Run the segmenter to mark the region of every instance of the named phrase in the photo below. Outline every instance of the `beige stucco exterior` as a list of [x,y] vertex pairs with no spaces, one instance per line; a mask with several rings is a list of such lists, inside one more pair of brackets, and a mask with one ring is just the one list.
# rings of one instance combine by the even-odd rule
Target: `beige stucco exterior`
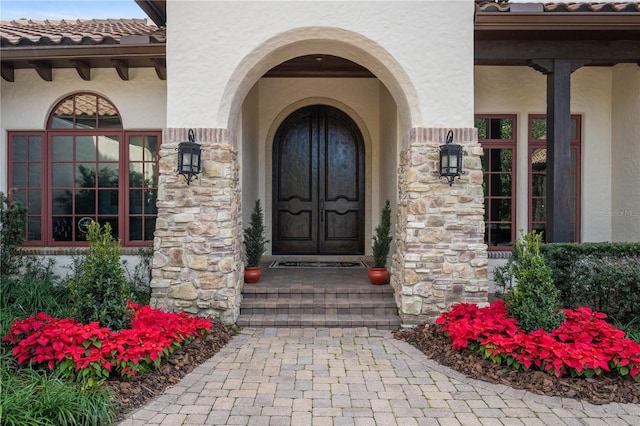
[[[468,96],[473,87],[473,1],[383,2],[244,2],[241,8],[234,2],[195,2],[182,1],[167,3],[170,32],[167,47],[169,81],[168,92],[170,102],[167,109],[168,127],[197,127],[236,128],[237,115],[246,96],[261,75],[277,64],[297,56],[313,53],[334,54],[361,64],[373,72],[390,91],[402,115],[410,117],[410,126],[472,126],[473,101]],[[179,75],[180,79],[172,79],[171,75]]]
[[611,204],[610,210],[605,211],[605,216],[610,216],[612,224],[612,231],[611,240],[616,241],[640,241],[640,67],[633,64],[622,64],[614,67],[612,71],[613,80],[612,95],[612,139],[611,143],[612,173]]

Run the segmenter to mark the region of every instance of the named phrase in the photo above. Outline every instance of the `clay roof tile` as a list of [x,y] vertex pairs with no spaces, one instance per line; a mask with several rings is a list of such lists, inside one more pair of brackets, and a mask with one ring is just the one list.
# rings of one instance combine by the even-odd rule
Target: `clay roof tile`
[[58,21],[54,20],[17,20],[0,22],[0,42],[2,47],[14,47],[40,45],[84,45],[107,44],[118,44],[123,36],[136,35],[148,35],[151,43],[166,43],[166,29],[147,24],[146,19],[113,19],[67,20],[63,19]]

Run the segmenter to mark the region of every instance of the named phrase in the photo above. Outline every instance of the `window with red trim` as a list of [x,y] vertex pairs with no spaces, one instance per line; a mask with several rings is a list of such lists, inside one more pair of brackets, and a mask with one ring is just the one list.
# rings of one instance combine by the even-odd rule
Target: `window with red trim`
[[483,149],[482,163],[484,176],[483,185],[485,197],[485,242],[491,250],[511,250],[512,244],[516,237],[515,215],[516,201],[516,167],[517,129],[516,115],[475,115],[475,126],[478,131],[478,139]]
[[124,245],[149,245],[155,228],[158,166],[158,153],[161,137],[160,131],[124,131],[119,113],[112,103],[99,95],[88,93],[78,93],[63,99],[52,110],[46,130],[41,132],[9,132],[9,186],[12,197],[22,202],[28,209],[26,245],[85,245],[87,226],[93,220],[102,224],[110,223],[115,237],[120,238]]
[[[546,115],[529,115],[528,143],[529,191],[528,216],[529,221],[528,228],[542,233],[545,240],[546,222],[545,206],[546,200],[546,172],[547,168],[546,143]],[[570,234],[570,240],[574,242],[580,242],[580,233],[581,149],[581,115],[571,115],[571,140],[570,144],[571,154],[570,180],[571,184],[570,209],[570,221],[571,225]]]

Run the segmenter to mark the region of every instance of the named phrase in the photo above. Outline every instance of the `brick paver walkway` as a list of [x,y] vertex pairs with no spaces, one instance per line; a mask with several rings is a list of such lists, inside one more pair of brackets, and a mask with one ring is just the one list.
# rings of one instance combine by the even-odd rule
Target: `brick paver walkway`
[[631,404],[594,405],[567,398],[538,396],[525,391],[470,379],[427,358],[411,345],[393,338],[390,332],[364,328],[348,329],[311,329],[267,328],[263,329],[246,329],[210,360],[200,366],[164,394],[130,415],[121,425],[315,425],[319,426],[426,425],[640,425],[640,406]]

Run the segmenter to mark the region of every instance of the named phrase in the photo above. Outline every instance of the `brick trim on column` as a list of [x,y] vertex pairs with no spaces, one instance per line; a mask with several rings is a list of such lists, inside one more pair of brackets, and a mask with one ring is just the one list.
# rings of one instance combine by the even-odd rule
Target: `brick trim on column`
[[241,269],[241,208],[237,152],[232,143],[232,135],[227,129],[207,128],[194,128],[195,139],[202,147],[202,173],[187,186],[183,176],[176,176],[177,158],[177,147],[180,142],[188,140],[188,128],[169,128],[164,130],[163,141],[160,151],[160,164],[158,190],[158,215],[156,226],[151,287],[152,305],[171,311],[183,311],[199,315],[218,318],[227,324],[234,324],[239,314],[239,303],[242,286]]
[[[392,281],[402,320],[405,325],[413,325],[425,322],[432,323],[439,314],[454,304],[462,302],[486,304],[488,295],[487,267],[488,263],[487,247],[484,243],[484,197],[482,185],[483,177],[480,157],[483,151],[477,140],[477,130],[473,128],[412,128],[409,147],[401,152],[399,171],[399,200],[397,214],[396,254],[393,259],[394,274]],[[463,169],[465,173],[451,186],[439,176],[439,146],[446,142],[446,136],[449,130],[453,131],[453,141],[463,146]]]

